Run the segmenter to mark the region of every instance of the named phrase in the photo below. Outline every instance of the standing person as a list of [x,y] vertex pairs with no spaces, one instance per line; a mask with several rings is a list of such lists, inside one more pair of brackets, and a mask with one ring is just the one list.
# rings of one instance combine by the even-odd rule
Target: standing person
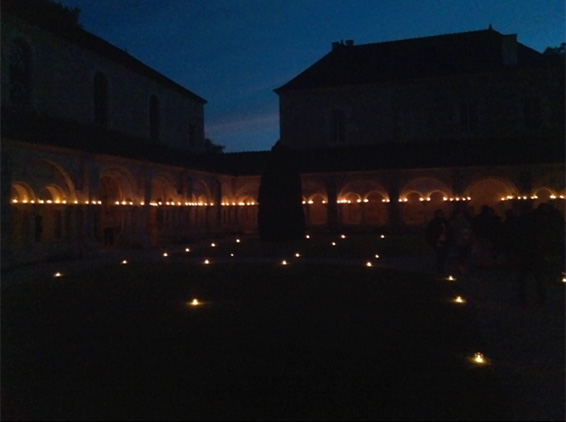
[[492,208],[486,205],[483,205],[479,214],[474,217],[471,222],[471,227],[474,237],[475,247],[477,254],[477,258],[476,265],[480,267],[489,268],[495,267],[497,262],[497,256],[499,252],[501,232],[502,225],[500,217],[497,216]]
[[[519,275],[518,273],[520,307],[527,308],[530,304],[530,297],[534,292],[540,305],[544,305],[547,300],[547,284],[554,278],[558,278],[563,267],[563,257],[561,244],[564,234],[564,224],[561,215],[557,215],[550,204],[542,203],[535,210],[522,216],[519,221],[518,248]],[[532,282],[534,289],[529,287]]]
[[427,243],[433,247],[436,255],[436,270],[439,275],[445,274],[445,268],[448,255],[448,222],[446,219],[442,210],[438,209],[434,212],[434,217],[428,224],[426,230],[426,237]]
[[460,274],[465,274],[469,255],[472,249],[472,238],[471,223],[463,209],[458,208],[454,212],[449,222],[449,227],[448,225],[450,243],[454,246],[456,257],[457,269]]

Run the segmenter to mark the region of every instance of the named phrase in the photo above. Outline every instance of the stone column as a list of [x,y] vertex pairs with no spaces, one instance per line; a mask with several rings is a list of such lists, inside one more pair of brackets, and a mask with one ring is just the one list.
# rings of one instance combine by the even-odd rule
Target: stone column
[[149,232],[150,228],[148,218],[149,220],[149,213],[151,197],[151,174],[149,170],[144,170],[140,177],[138,189],[143,196],[144,205],[136,208],[136,224],[137,230],[135,242],[142,248],[149,248],[151,245],[151,237]]
[[214,188],[212,194],[213,192],[213,200],[214,204],[213,211],[214,209],[215,229],[215,234],[224,234],[224,229],[222,223],[222,211],[221,207],[222,197],[222,184],[218,179],[214,179],[213,184]]
[[7,263],[10,259],[12,254],[10,242],[11,210],[10,200],[12,179],[12,164],[11,155],[4,147],[1,156],[1,239],[1,255],[2,263]]
[[327,216],[327,227],[329,232],[333,233],[338,231],[339,229],[337,199],[337,190],[335,178],[331,176],[326,179],[326,189],[328,197]]

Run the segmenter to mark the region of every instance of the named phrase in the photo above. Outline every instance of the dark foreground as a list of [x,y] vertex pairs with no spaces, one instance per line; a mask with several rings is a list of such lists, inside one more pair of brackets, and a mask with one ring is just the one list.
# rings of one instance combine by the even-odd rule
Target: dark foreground
[[[284,267],[277,263],[200,265],[186,262],[124,264],[57,278],[47,278],[5,286],[2,290],[2,420],[511,420],[512,416],[491,365],[475,366],[468,358],[477,351],[489,352],[465,306],[451,301],[458,293],[458,285],[423,274],[405,273],[360,265],[296,264]],[[203,303],[198,306],[187,305],[195,297]]]

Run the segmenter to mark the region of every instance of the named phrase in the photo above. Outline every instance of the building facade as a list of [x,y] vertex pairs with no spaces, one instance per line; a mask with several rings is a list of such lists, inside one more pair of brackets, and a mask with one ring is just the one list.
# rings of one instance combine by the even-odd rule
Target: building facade
[[522,147],[535,147],[538,141],[556,142],[564,137],[564,75],[559,66],[550,63],[545,56],[518,42],[515,34],[503,35],[491,28],[487,30],[357,46],[351,41],[333,44],[332,51],[292,80],[275,90],[280,100],[281,143],[296,149],[403,143],[428,143],[442,141],[457,143],[472,143],[477,140],[492,139],[505,140],[512,144],[522,140]]
[[[206,154],[204,138],[204,99],[153,70],[120,49],[83,30],[63,12],[63,25],[27,16],[15,2],[2,2],[2,64],[1,70],[2,140],[2,267],[57,257],[78,257],[104,247],[150,247],[236,233],[257,232],[257,200],[262,171],[269,152],[226,154]],[[295,150],[302,181],[304,208],[308,230],[378,231],[423,227],[437,207],[450,211],[463,203],[473,213],[486,203],[502,215],[506,209],[528,209],[552,200],[564,214],[564,156],[559,154],[564,142],[564,122],[563,79],[535,53],[515,40],[489,29],[470,36],[498,41],[497,66],[490,70],[470,60],[457,66],[467,71],[443,70],[442,74],[416,74],[412,64],[399,79],[399,69],[385,70],[373,81],[374,71],[358,67],[369,60],[349,56],[356,49],[373,51],[374,47],[335,44],[332,53],[275,92],[280,96],[281,142]],[[427,63],[426,41],[399,42],[407,50],[423,50],[416,59]],[[114,235],[113,246],[105,235],[110,227]],[[511,153],[510,145],[526,153]],[[450,43],[461,36],[446,36]],[[519,66],[525,56],[529,66]],[[382,53],[380,60],[393,61]]]
[[[6,265],[58,257],[81,256],[105,244],[105,230],[112,226],[115,246],[144,247],[217,235],[226,230],[254,230],[255,216],[251,209],[258,183],[249,186],[249,180],[207,170],[207,163],[190,165],[205,151],[204,132],[204,99],[155,71],[128,54],[80,28],[63,7],[46,10],[51,19],[28,15],[24,3],[7,1],[2,3],[2,64],[1,71],[2,139],[2,264]],[[51,7],[49,2],[34,2],[41,7]]]
[[392,223],[420,227],[430,219],[435,209],[442,208],[449,214],[456,206],[465,208],[473,216],[484,204],[494,208],[501,217],[510,208],[519,211],[536,207],[542,202],[550,201],[564,213],[564,148],[565,142],[564,59],[550,58],[518,42],[515,34],[504,35],[491,28],[485,30],[357,46],[351,40],[333,43],[330,52],[290,81],[276,89],[280,105],[280,142],[307,159],[303,169],[305,203],[309,205],[307,219],[311,225],[343,225],[363,230]]

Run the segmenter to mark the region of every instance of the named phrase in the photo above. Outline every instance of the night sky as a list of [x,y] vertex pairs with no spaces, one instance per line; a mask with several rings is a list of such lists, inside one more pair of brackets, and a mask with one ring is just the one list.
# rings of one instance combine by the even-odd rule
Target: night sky
[[304,1],[289,0],[59,0],[62,5],[81,8],[79,21],[84,29],[127,51],[131,55],[208,101],[205,107],[205,136],[226,147],[225,152],[269,150],[279,137],[278,96],[272,91],[290,80],[329,52],[333,41],[352,39],[355,45],[486,29],[491,23],[494,29],[504,34],[517,33],[518,41],[541,52],[548,47],[556,47],[565,41],[565,1],[561,0],[311,0]]

